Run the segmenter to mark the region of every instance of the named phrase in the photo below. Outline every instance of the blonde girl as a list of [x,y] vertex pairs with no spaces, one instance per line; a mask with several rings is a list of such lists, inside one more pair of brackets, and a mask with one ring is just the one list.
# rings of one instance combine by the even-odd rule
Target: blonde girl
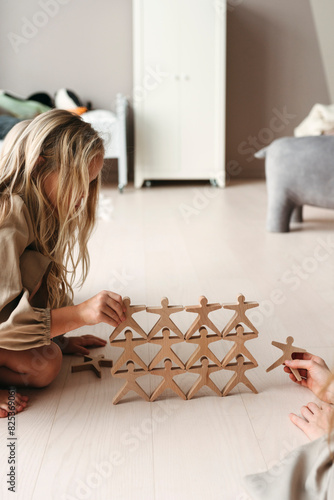
[[[6,387],[16,386],[44,387],[52,382],[60,370],[63,353],[89,354],[88,347],[102,347],[107,342],[92,335],[77,337],[62,337],[65,333],[86,325],[93,325],[103,322],[115,327],[125,320],[122,297],[110,291],[103,291],[79,305],[73,305],[73,286],[80,268],[81,272],[79,286],[85,281],[89,266],[87,243],[94,225],[98,197],[100,173],[103,165],[103,142],[91,126],[76,115],[64,110],[52,110],[38,116],[32,121],[19,123],[7,136],[0,158],[0,262],[1,266],[0,293],[0,384]],[[0,416],[6,416],[9,411],[3,391],[0,395]],[[21,411],[26,404],[27,398],[17,395],[17,411]]]

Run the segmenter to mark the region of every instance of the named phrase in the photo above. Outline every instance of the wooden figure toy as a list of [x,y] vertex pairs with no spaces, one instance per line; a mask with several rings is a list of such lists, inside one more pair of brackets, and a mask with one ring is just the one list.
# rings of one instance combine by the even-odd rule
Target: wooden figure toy
[[140,396],[147,401],[149,401],[149,398],[145,391],[140,386],[136,381],[137,378],[147,374],[144,370],[135,369],[135,364],[131,361],[126,362],[127,370],[123,370],[113,374],[113,376],[122,378],[127,379],[125,383],[118,393],[115,396],[113,400],[113,404],[117,404],[128,392],[132,390],[136,392]]
[[258,334],[253,332],[249,333],[244,333],[244,329],[242,325],[237,325],[235,334],[230,334],[225,336],[225,340],[234,341],[234,345],[224,358],[222,362],[222,366],[224,367],[234,358],[239,354],[243,354],[245,356],[251,361],[252,361],[255,366],[259,366],[257,362],[253,356],[248,350],[245,346],[244,343],[248,340],[258,337]]
[[218,359],[213,353],[209,347],[209,344],[216,341],[221,340],[221,337],[216,335],[208,335],[207,329],[205,327],[201,327],[199,330],[200,335],[189,339],[186,342],[199,344],[197,348],[187,361],[186,365],[186,369],[188,369],[195,364],[195,362],[203,356],[208,358],[213,361],[216,365],[220,367],[222,365]]
[[184,370],[185,366],[181,360],[172,349],[171,346],[176,343],[182,342],[185,340],[174,336],[170,337],[170,331],[168,328],[164,328],[162,332],[163,336],[158,338],[154,338],[150,340],[151,343],[155,343],[161,345],[161,349],[160,350],[153,359],[149,365],[149,370],[155,367],[158,363],[166,358],[168,358],[175,362],[175,363]]
[[148,313],[152,313],[161,315],[159,319],[150,331],[148,335],[148,339],[151,339],[158,332],[165,327],[176,334],[179,338],[183,339],[184,337],[182,333],[176,325],[170,318],[170,315],[184,310],[183,306],[170,306],[168,298],[163,297],[161,301],[161,307],[147,307],[146,309]]
[[97,377],[101,378],[101,367],[112,367],[113,365],[112,360],[104,359],[104,355],[100,355],[96,357],[93,357],[85,355],[84,358],[84,363],[79,364],[75,365],[72,365],[71,370],[72,373],[77,372],[89,370],[93,370],[97,376]]
[[205,296],[201,296],[199,300],[200,304],[201,305],[193,306],[184,307],[187,312],[193,312],[198,314],[198,316],[190,327],[186,333],[185,338],[188,339],[197,331],[203,326],[205,326],[209,328],[213,331],[220,337],[221,333],[214,324],[209,318],[208,316],[210,312],[220,309],[222,306],[217,303],[212,304],[208,304],[208,300]]
[[258,332],[246,315],[246,310],[260,306],[257,302],[245,302],[245,298],[243,294],[239,294],[237,299],[239,304],[223,304],[223,308],[233,310],[236,312],[228,323],[224,328],[222,332],[222,336],[224,337],[236,327],[239,323],[243,323],[249,327],[251,331],[258,334]]
[[[293,346],[294,338],[290,336],[286,338],[286,344],[281,343],[274,341],[271,344],[283,351],[283,355],[274,363],[268,368],[267,368],[266,372],[268,372],[279,366],[283,364],[285,360],[293,360],[292,355],[294,352],[299,353],[307,352],[305,351],[307,350]],[[298,381],[303,380],[298,370],[290,368],[291,371]]]
[[235,371],[235,373],[227,384],[223,390],[223,396],[226,396],[237,384],[242,383],[244,384],[255,393],[257,394],[258,392],[255,387],[254,387],[246,376],[245,371],[255,367],[253,363],[249,362],[244,363],[244,358],[241,354],[236,356],[236,362],[228,365],[223,368],[227,370],[231,370]]
[[134,350],[134,347],[143,344],[147,343],[147,339],[133,339],[133,334],[131,330],[126,330],[125,335],[125,339],[114,341],[111,344],[112,346],[121,347],[125,350],[118,359],[111,371],[112,375],[128,361],[132,361],[136,363],[143,368],[147,372],[148,368],[141,358],[137,354]]
[[186,400],[186,396],[185,395],[180,388],[173,379],[174,376],[185,372],[185,370],[177,368],[172,368],[172,361],[169,359],[165,359],[164,364],[165,368],[161,369],[157,368],[153,369],[150,373],[154,375],[163,376],[164,378],[152,394],[149,401],[155,401],[159,395],[161,395],[165,390],[169,388],[172,390],[183,399]]
[[213,390],[217,394],[222,397],[222,393],[219,389],[210,378],[210,374],[219,370],[221,370],[221,367],[213,365],[209,365],[209,360],[204,355],[201,360],[201,367],[193,367],[188,371],[196,373],[200,375],[198,379],[189,391],[187,395],[187,399],[190,400],[203,386],[207,386]]
[[146,339],[148,337],[144,331],[140,326],[132,317],[134,313],[142,311],[146,309],[146,306],[138,306],[131,305],[130,297],[124,297],[123,301],[124,307],[125,305],[126,310],[125,314],[126,320],[119,324],[114,330],[111,334],[109,338],[110,342],[116,338],[125,328],[129,329],[130,328]]

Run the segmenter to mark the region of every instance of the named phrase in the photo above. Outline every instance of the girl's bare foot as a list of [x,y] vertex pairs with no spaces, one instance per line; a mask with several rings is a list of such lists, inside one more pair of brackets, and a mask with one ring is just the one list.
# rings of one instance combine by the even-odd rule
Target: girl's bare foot
[[0,390],[0,418],[4,418],[8,416],[14,409],[8,407],[13,405],[13,402],[15,402],[15,413],[22,412],[27,405],[28,397],[20,395],[19,393],[15,393],[15,399],[9,398],[12,391],[6,390]]
[[301,408],[301,413],[304,418],[302,418],[294,414],[290,414],[289,416],[292,422],[298,427],[308,436],[310,440],[314,440],[329,432],[334,416],[334,407],[333,405],[322,402],[320,406],[311,402]]

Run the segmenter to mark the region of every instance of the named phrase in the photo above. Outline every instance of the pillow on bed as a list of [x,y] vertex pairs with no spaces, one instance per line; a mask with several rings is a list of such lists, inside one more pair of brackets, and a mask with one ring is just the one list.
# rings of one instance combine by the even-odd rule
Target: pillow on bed
[[31,119],[40,114],[51,109],[51,108],[42,104],[38,102],[27,100],[21,100],[23,99],[13,97],[2,91],[0,94],[0,107],[6,110],[8,114],[20,119]]
[[0,116],[2,115],[13,116],[12,113],[11,113],[6,109],[0,106]]

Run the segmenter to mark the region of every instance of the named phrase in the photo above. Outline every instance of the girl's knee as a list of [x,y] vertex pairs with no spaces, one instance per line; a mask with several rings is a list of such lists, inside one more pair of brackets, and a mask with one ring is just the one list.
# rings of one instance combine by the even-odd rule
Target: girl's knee
[[31,367],[33,372],[35,372],[34,380],[33,385],[36,387],[44,387],[48,385],[55,379],[59,372],[61,368],[62,362],[62,353],[57,344],[51,343],[51,344],[42,348],[38,353],[36,352],[32,360]]

